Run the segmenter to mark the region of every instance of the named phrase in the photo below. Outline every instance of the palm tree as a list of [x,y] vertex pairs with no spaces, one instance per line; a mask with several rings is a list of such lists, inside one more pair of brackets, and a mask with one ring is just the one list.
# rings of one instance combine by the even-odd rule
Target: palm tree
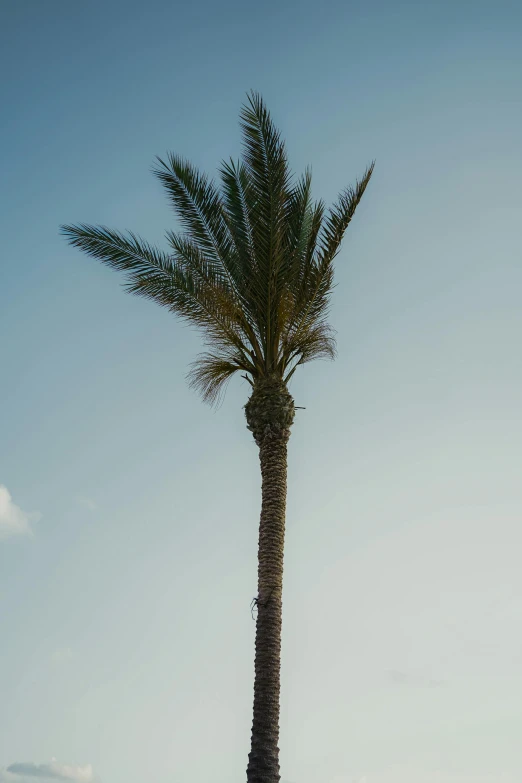
[[335,341],[326,317],[333,284],[333,262],[347,228],[370,180],[374,163],[369,166],[361,180],[343,192],[327,212],[323,201],[312,202],[310,170],[295,182],[289,170],[285,146],[260,96],[252,91],[241,111],[240,121],[243,137],[243,160],[221,163],[221,191],[189,162],[170,153],[165,161],[158,157],[153,172],[161,181],[184,229],[183,233],[167,232],[168,253],[155,248],[136,235],[85,224],[61,226],[61,231],[70,244],[125,274],[127,291],[154,300],[202,331],[207,349],[192,365],[188,377],[191,385],[211,404],[219,399],[229,379],[239,371],[252,385],[251,395],[245,407],[247,424],[259,449],[262,480],[262,500],[259,531],[257,607],[253,719],[247,783],[279,783],[280,657],[282,613],[282,590],[287,468],[287,445],[295,413],[294,401],[287,384],[298,366],[317,358],[335,356]]

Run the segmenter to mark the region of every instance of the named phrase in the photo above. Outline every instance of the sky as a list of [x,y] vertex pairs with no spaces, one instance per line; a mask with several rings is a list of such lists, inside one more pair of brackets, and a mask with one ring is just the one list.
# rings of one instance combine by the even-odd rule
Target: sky
[[239,111],[249,89],[260,90],[286,141],[293,171],[312,165],[314,194],[330,203],[376,159],[375,172],[339,254],[331,321],[338,334],[338,359],[306,365],[291,381],[298,412],[290,440],[282,661],[281,768],[284,783],[520,783],[522,779],[522,570],[522,461],[521,156],[522,6],[517,2],[349,2],[235,2],[4,0],[0,5],[0,172],[0,782],[63,781],[82,783],[241,783],[245,778],[251,724],[254,626],[249,607],[256,590],[256,558],[260,495],[258,456],[243,416],[249,386],[234,380],[220,409],[207,408],[186,385],[185,372],[201,346],[200,337],[150,302],[124,294],[117,274],[65,244],[58,226],[79,221],[132,230],[165,248],[164,231],[178,226],[151,168],[156,156],[173,150],[213,175],[223,159],[240,155]]

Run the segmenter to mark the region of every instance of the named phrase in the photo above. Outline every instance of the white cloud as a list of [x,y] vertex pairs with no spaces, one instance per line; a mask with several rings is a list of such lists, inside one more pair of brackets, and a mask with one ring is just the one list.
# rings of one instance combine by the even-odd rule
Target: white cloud
[[34,778],[50,780],[74,781],[77,783],[91,783],[94,779],[94,775],[92,765],[78,766],[74,765],[60,764],[53,759],[50,763],[44,764],[35,764],[31,762],[25,763],[16,763],[11,765],[0,774],[0,781],[5,781],[5,783],[23,783],[29,779]]
[[16,535],[31,534],[31,522],[37,522],[41,517],[40,512],[33,512],[29,513],[25,512],[18,506],[13,501],[10,493],[5,486],[0,484],[0,539],[4,539]]

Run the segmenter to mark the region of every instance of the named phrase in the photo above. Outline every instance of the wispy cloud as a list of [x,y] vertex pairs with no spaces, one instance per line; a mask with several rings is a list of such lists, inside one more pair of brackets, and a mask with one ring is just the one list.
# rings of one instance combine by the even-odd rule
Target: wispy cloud
[[77,783],[91,783],[94,779],[94,775],[92,765],[78,766],[74,765],[60,764],[53,759],[50,763],[44,764],[36,764],[31,762],[17,763],[12,764],[5,770],[6,776],[0,778],[11,783],[21,783],[28,778],[38,778],[46,780],[51,780],[74,781]]
[[67,647],[68,648],[59,648],[54,651],[51,656],[51,660],[53,664],[57,665],[61,665],[66,663],[73,658],[73,654],[71,648]]
[[90,497],[86,496],[78,496],[76,499],[78,503],[89,511],[94,512],[98,510],[98,505]]
[[26,512],[14,503],[11,495],[6,486],[0,484],[0,539],[5,539],[14,536],[31,534],[31,523],[39,521],[42,515],[38,512]]
[[387,674],[389,679],[394,683],[398,685],[424,687],[439,687],[445,684],[444,680],[428,677],[424,675],[412,672],[408,672],[399,670],[388,670]]

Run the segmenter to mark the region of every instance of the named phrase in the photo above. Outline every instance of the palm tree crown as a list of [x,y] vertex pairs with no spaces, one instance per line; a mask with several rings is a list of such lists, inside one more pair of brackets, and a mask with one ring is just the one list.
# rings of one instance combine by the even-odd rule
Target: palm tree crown
[[234,372],[242,372],[252,385],[270,376],[286,383],[297,366],[315,358],[335,356],[335,340],[326,319],[333,285],[333,260],[371,176],[374,163],[369,166],[359,182],[343,191],[334,205],[327,211],[322,201],[312,202],[310,170],[295,182],[290,172],[285,147],[260,96],[252,92],[241,112],[243,143],[242,161],[223,162],[220,169],[221,189],[185,159],[169,153],[165,161],[159,157],[153,171],[163,184],[182,225],[183,233],[166,232],[169,252],[159,250],[129,231],[126,235],[106,228],[83,224],[61,226],[61,230],[70,243],[112,267],[126,272],[128,291],[154,300],[202,330],[208,350],[197,358],[188,374],[190,382],[210,404],[216,401]]

